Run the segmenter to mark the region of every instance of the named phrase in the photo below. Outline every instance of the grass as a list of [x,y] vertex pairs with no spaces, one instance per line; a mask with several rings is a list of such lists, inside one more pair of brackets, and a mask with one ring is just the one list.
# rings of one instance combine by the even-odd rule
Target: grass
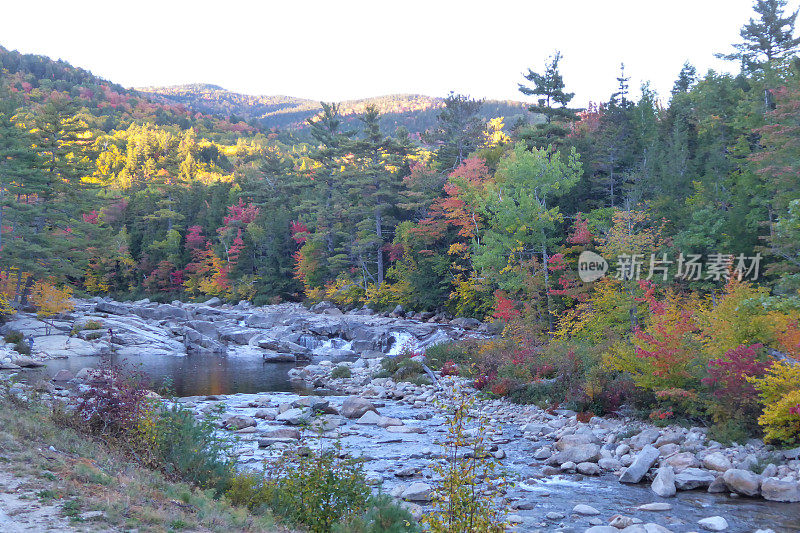
[[162,532],[183,530],[196,531],[286,532],[269,513],[256,517],[243,508],[234,506],[224,499],[215,499],[212,490],[203,491],[186,484],[169,481],[161,473],[139,466],[98,442],[72,429],[56,425],[46,407],[34,402],[12,401],[0,394],[0,457],[0,472],[18,477],[30,478],[40,502],[60,503],[63,515],[74,521],[80,521],[80,514],[89,511],[103,511],[102,517],[92,519],[91,523],[99,529],[115,528],[136,529],[143,532]]

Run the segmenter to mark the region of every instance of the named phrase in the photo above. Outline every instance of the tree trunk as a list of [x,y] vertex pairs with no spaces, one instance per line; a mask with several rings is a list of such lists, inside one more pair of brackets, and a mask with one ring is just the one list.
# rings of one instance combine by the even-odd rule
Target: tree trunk
[[380,209],[376,209],[375,213],[376,233],[378,241],[377,260],[377,284],[379,288],[382,285],[384,278],[383,238],[382,231],[382,214]]

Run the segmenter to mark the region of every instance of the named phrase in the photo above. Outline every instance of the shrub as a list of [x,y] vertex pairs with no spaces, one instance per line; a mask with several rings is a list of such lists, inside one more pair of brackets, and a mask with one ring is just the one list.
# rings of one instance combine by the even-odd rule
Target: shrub
[[[497,494],[496,490],[484,491],[483,483],[491,481],[495,478],[495,462],[487,452],[484,443],[485,420],[475,417],[471,412],[474,401],[466,391],[456,390],[454,400],[454,406],[446,408],[448,412],[448,429],[446,441],[442,443],[446,462],[433,468],[441,478],[432,501],[436,512],[426,514],[421,521],[433,533],[500,533],[506,530],[500,513],[494,504],[494,499]],[[468,437],[468,425],[475,425],[478,430],[475,437]]]
[[79,396],[76,408],[76,414],[90,433],[109,439],[124,442],[126,437],[134,433],[141,417],[150,409],[145,386],[145,376],[140,373],[129,371],[118,365],[106,364],[100,366],[96,371],[98,376],[93,384]]
[[350,378],[352,375],[351,369],[346,365],[339,365],[333,369],[331,373],[331,377],[335,379]]
[[119,365],[103,365],[97,370],[99,377],[79,398],[72,423],[79,429],[101,438],[112,447],[118,448],[144,465],[162,472],[172,479],[188,482],[204,489],[214,489],[218,494],[226,489],[232,475],[235,461],[232,451],[232,442],[217,434],[214,413],[201,420],[196,419],[193,412],[176,402],[169,406],[150,398],[143,374],[131,371]]
[[4,336],[4,340],[6,343],[15,344],[22,342],[24,337],[22,333],[18,331],[12,331]]
[[760,378],[750,378],[749,381],[754,384],[760,395],[764,410],[758,421],[764,431],[766,441],[789,445],[795,445],[800,443],[800,365],[793,364],[783,361],[773,363],[767,371],[766,375]]
[[339,458],[341,449],[337,446],[330,450],[313,451],[306,456],[291,454],[286,455],[271,465],[265,465],[264,473],[242,474],[233,479],[227,495],[235,505],[244,505],[254,511],[269,507],[276,513],[295,523],[303,525],[315,533],[329,533],[334,524],[349,516],[362,514],[367,511],[370,494],[360,463],[353,460]]
[[102,337],[102,333],[100,332],[94,332],[87,334],[84,338],[89,341],[96,340]]
[[453,360],[448,360],[441,368],[441,376],[455,376],[459,375],[459,367]]
[[343,522],[338,523],[332,528],[332,533],[417,533],[421,531],[418,525],[409,512],[385,494],[373,498],[370,502],[371,507],[364,515],[351,518]]
[[759,344],[755,344],[751,346],[742,345],[727,352],[723,358],[709,361],[708,366],[709,377],[704,378],[702,382],[712,390],[712,396],[710,402],[710,407],[714,420],[719,423],[729,420],[738,420],[743,425],[752,427],[755,423],[759,408],[757,392],[753,384],[747,378],[758,378],[764,375],[771,363],[758,359],[763,347]]
[[103,324],[100,322],[96,320],[90,320],[83,324],[83,330],[99,330],[103,328]]
[[218,495],[226,490],[233,475],[236,461],[232,448],[234,442],[216,432],[216,415],[212,413],[200,420],[196,419],[192,411],[176,402],[169,406],[161,404],[146,413],[139,421],[136,438],[139,455],[145,459],[146,466],[159,470],[172,479],[184,481],[205,489],[213,489]]
[[25,355],[30,355],[31,353],[31,349],[29,344],[28,343],[24,341],[20,341],[15,344],[14,349],[16,351],[20,354]]

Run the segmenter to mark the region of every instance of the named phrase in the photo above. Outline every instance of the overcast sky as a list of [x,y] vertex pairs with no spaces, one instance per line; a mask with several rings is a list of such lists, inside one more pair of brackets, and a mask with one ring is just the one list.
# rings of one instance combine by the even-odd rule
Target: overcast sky
[[713,52],[726,51],[752,13],[752,0],[530,0],[524,1],[490,0],[481,2],[440,0],[297,1],[180,1],[172,0],[125,2],[86,0],[71,1],[4,0],[0,16],[0,46],[62,59],[128,87],[208,82],[236,91],[255,94],[281,94],[324,100],[339,100],[395,93],[419,93],[442,97],[452,90],[482,98],[525,99],[516,87],[527,67],[541,69],[546,57],[558,48],[564,55],[562,70],[568,89],[576,92],[575,105],[607,99],[615,87],[620,61],[624,61],[634,89],[646,80],[665,98],[684,61],[689,60],[699,69],[735,70],[735,66],[714,59]]

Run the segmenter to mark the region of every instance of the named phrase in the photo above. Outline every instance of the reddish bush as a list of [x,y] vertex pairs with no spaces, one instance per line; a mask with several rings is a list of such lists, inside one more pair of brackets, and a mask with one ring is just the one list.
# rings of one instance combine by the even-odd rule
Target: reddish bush
[[734,349],[728,351],[723,358],[710,360],[707,367],[709,376],[702,380],[703,384],[710,388],[714,397],[717,401],[716,409],[718,413],[734,416],[745,415],[749,418],[754,418],[759,408],[757,392],[753,384],[749,383],[747,377],[763,377],[772,362],[758,359],[763,345],[755,344],[750,346],[741,345]]
[[146,377],[141,373],[127,370],[121,365],[103,364],[94,373],[93,384],[79,397],[75,412],[89,427],[92,432],[104,436],[116,436],[135,429],[139,418],[147,407]]
[[457,364],[453,360],[449,360],[441,367],[441,376],[455,376],[459,375],[459,369]]

